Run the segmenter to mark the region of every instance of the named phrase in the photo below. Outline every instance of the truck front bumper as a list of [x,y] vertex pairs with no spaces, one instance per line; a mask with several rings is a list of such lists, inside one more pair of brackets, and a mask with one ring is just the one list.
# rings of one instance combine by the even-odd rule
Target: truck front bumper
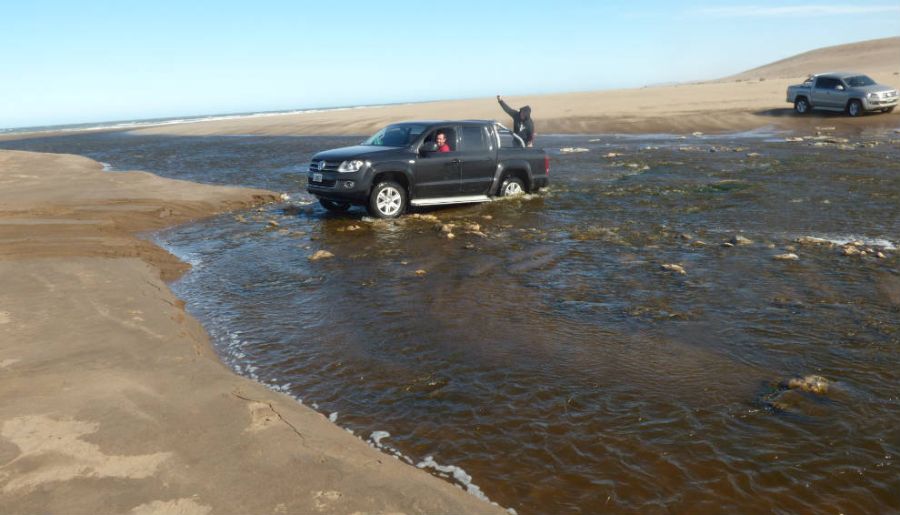
[[900,101],[900,97],[893,97],[876,99],[864,98],[863,103],[865,110],[872,111],[884,109],[897,106]]
[[340,202],[348,202],[356,204],[365,204],[368,199],[368,184],[361,173],[313,172],[308,172],[307,192],[319,198]]

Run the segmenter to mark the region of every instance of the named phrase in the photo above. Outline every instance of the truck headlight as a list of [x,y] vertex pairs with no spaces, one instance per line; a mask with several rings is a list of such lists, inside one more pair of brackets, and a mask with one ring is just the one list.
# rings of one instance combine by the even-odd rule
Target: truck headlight
[[878,98],[878,94],[876,93],[868,93],[867,96],[868,99],[876,99]]
[[338,172],[347,173],[351,172],[355,172],[362,168],[365,163],[361,160],[350,160],[342,162],[338,168]]

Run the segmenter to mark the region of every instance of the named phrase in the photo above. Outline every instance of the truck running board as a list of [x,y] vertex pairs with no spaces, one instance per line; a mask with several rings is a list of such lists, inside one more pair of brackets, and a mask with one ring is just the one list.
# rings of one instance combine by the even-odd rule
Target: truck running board
[[470,196],[461,196],[436,198],[416,199],[411,200],[411,205],[416,206],[425,206],[442,205],[467,203],[488,202],[492,200],[491,198],[485,195],[474,195]]

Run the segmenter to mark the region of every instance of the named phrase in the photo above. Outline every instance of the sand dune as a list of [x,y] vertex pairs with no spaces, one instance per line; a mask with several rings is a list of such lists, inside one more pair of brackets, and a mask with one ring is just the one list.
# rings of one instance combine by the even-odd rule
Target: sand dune
[[[561,133],[649,133],[732,132],[768,127],[805,131],[826,123],[848,131],[897,126],[900,122],[900,111],[887,115],[875,115],[852,119],[833,113],[815,113],[802,117],[793,115],[790,104],[785,102],[785,88],[812,73],[838,69],[852,69],[871,74],[879,82],[900,86],[900,38],[889,38],[818,49],[717,81],[641,88],[506,98],[512,106],[532,105],[538,134]],[[493,97],[485,98],[412,104],[340,111],[204,122],[147,128],[133,132],[144,134],[195,135],[258,135],[369,134],[390,122],[412,119],[496,119],[509,123],[508,117],[501,111]]]
[[828,71],[859,71],[874,76],[879,80],[897,83],[900,75],[900,37],[893,37],[822,48],[796,55],[728,77],[722,80],[750,80],[806,77],[810,74]]

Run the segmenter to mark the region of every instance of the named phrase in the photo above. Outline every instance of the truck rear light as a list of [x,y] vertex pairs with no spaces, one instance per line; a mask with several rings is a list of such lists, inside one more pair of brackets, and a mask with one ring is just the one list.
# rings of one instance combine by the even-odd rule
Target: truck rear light
[[544,163],[545,165],[545,175],[549,175],[550,169],[550,160],[548,155],[545,155]]

